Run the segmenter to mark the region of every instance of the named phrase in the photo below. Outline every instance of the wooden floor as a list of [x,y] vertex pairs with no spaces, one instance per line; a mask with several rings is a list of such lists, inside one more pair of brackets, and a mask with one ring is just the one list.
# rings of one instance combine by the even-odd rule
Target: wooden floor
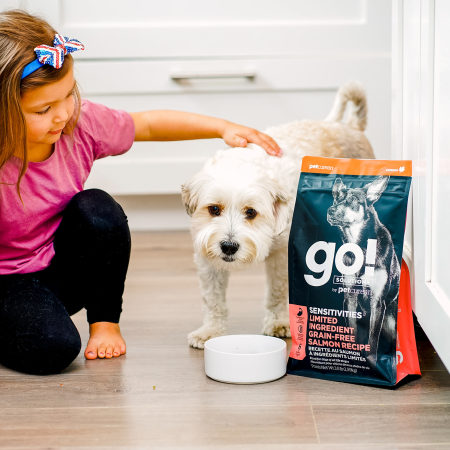
[[[48,377],[28,376],[0,367],[0,448],[56,449],[63,448],[113,449],[191,448],[238,449],[450,449],[450,377],[423,333],[417,336],[423,377],[404,384],[395,390],[325,381],[288,375],[275,382],[257,385],[233,385],[216,382],[204,376],[203,352],[188,347],[185,335],[200,325],[201,311],[200,296],[188,232],[136,234],[126,289],[122,328],[128,347],[127,356],[112,360],[85,361],[81,354],[65,373]],[[230,333],[259,333],[262,319],[262,299],[264,287],[263,267],[256,267],[250,271],[237,273],[231,278],[229,291]],[[88,337],[84,312],[73,316],[85,344]]]

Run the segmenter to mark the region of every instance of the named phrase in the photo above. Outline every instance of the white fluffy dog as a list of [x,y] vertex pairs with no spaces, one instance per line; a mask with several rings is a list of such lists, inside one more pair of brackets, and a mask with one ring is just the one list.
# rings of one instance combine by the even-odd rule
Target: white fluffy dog
[[[195,256],[204,304],[204,319],[201,327],[189,334],[188,341],[192,347],[203,348],[205,341],[213,337],[225,334],[227,317],[226,290],[230,271],[243,268],[257,262],[266,261],[267,287],[265,297],[265,314],[262,332],[267,335],[282,337],[290,337],[288,310],[288,277],[287,254],[288,240],[302,158],[306,155],[357,158],[374,158],[372,147],[363,133],[366,126],[367,105],[364,91],[357,83],[349,83],[338,91],[333,108],[325,121],[296,121],[264,131],[276,140],[284,152],[281,158],[270,156],[261,148],[253,144],[245,148],[224,149],[217,152],[191,180],[182,186],[182,195],[188,214],[192,216],[191,225]],[[341,122],[349,100],[354,106],[345,123]]]

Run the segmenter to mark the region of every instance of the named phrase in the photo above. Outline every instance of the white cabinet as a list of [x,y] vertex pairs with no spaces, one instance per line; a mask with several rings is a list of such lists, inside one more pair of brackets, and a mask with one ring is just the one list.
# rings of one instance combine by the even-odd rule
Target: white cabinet
[[450,198],[450,53],[448,47],[450,36],[450,3],[445,0],[397,0],[394,4],[394,60],[393,83],[394,89],[393,120],[393,131],[394,157],[413,159],[413,201],[409,224],[413,219],[414,231],[408,234],[408,247],[414,250],[414,287],[413,306],[419,322],[446,366],[450,371],[450,282],[448,257],[450,253],[450,214],[447,202]]
[[[376,1],[358,0],[285,0],[281,1],[219,0],[135,0],[125,3],[120,0],[76,0],[4,1],[0,3],[18,3],[47,17],[62,34],[79,38],[86,44],[86,51],[76,55],[76,75],[84,96],[111,106],[128,110],[159,109],[179,109],[221,117],[261,129],[271,125],[304,118],[320,119],[326,116],[338,86],[347,81],[357,79],[366,86],[369,98],[369,136],[379,156],[388,157],[390,146],[390,20],[391,8],[389,0]],[[199,168],[207,156],[223,145],[222,140],[175,143],[137,143],[131,152],[119,158],[110,158],[96,163],[88,184],[101,186],[113,194],[174,194],[179,192],[181,183]]]
[[[367,133],[378,156],[384,158],[390,156],[391,56],[391,0],[284,0],[279,2],[242,0],[134,0],[127,2],[120,0],[0,0],[0,7],[20,6],[46,17],[60,33],[78,38],[86,44],[86,51],[76,55],[76,74],[83,96],[110,106],[131,111],[150,109],[178,109],[221,117],[263,130],[269,126],[303,118],[322,119],[327,115],[338,87],[348,80],[359,80],[366,88],[369,100],[369,117]],[[151,207],[154,198],[159,195],[158,208],[180,191],[180,185],[200,168],[205,158],[224,145],[221,140],[151,143],[136,143],[126,155],[97,162],[86,187],[98,186],[123,197],[132,228],[152,228]],[[187,219],[180,201],[176,200],[180,214],[175,220],[173,214],[165,223],[163,209],[155,227],[186,227]],[[138,225],[133,212],[139,200],[131,197],[137,195],[144,199],[138,215],[146,211],[145,220]]]

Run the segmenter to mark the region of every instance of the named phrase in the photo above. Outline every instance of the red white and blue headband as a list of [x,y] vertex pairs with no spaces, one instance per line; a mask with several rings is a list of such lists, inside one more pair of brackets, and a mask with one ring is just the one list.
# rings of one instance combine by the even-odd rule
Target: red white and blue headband
[[53,47],[45,45],[40,45],[34,49],[37,56],[37,58],[25,66],[21,78],[22,79],[34,72],[41,67],[46,64],[50,65],[57,69],[62,67],[65,55],[80,50],[84,50],[84,45],[78,40],[55,34],[53,45]]

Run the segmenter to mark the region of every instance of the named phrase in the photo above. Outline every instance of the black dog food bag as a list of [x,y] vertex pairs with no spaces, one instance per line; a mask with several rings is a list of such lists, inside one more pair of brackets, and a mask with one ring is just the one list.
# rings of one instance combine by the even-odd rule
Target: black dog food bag
[[348,382],[393,386],[407,374],[420,373],[415,343],[410,302],[408,269],[402,260],[402,255],[408,195],[411,181],[411,161],[355,160],[304,156],[289,241],[289,306],[292,346],[288,362],[287,373]]

